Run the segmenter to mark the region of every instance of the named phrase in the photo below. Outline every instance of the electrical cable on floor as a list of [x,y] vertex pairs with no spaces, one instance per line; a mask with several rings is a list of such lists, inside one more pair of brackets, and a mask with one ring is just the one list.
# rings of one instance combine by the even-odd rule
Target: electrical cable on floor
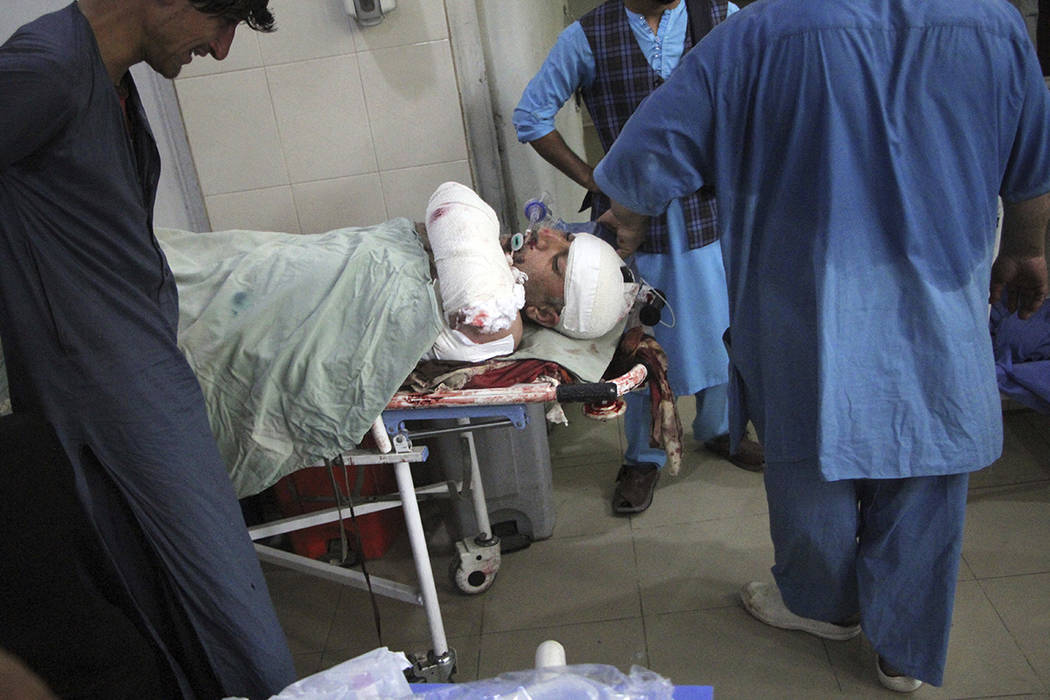
[[[356,550],[360,557],[361,570],[366,582],[372,609],[374,622],[377,634],[378,646],[384,646],[382,638],[381,619],[375,593],[372,587],[370,576],[367,570],[366,559],[352,499],[348,466],[343,459],[342,453],[331,460],[325,460],[329,473],[335,497],[339,518],[339,527],[341,547],[341,561],[345,562],[349,555],[346,528],[343,523],[342,508],[342,491],[337,484],[333,468],[335,466],[342,467],[346,492],[345,496],[350,515],[351,527],[355,540]],[[363,466],[357,466],[360,471]]]

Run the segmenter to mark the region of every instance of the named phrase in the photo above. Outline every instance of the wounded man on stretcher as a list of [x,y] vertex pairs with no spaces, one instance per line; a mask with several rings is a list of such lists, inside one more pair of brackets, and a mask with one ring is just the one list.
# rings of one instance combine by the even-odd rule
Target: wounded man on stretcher
[[588,233],[573,234],[547,227],[526,231],[522,245],[512,252],[509,235],[501,238],[496,213],[474,191],[456,182],[441,184],[428,203],[425,228],[417,227],[434,264],[445,326],[427,357],[476,362],[513,352],[521,340],[522,328],[521,310],[528,319],[576,339],[594,339],[609,333],[628,313],[640,286],[627,280],[622,271],[623,264],[611,245]]
[[[191,232],[158,229],[156,233],[176,279],[179,295],[179,343],[200,381],[213,430],[240,498],[260,492],[286,474],[356,446],[421,359],[480,361],[499,356],[540,358],[561,364],[582,381],[597,382],[608,367],[638,286],[627,282],[614,249],[594,236],[544,229],[529,233],[523,246],[510,254],[501,247],[497,216],[471,189],[447,182],[430,197],[425,228],[406,219],[309,235],[257,231]],[[523,317],[543,327],[525,328]]]

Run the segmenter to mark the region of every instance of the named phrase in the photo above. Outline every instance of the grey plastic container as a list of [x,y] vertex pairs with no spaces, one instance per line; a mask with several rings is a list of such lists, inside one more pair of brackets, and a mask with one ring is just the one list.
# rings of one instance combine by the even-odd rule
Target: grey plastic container
[[[529,541],[549,538],[553,533],[555,519],[549,445],[543,403],[526,404],[527,425],[523,430],[510,426],[473,431],[473,436],[492,530],[504,540],[511,534],[524,535]],[[463,434],[429,437],[423,442],[431,448],[427,464],[440,467],[446,479],[460,481],[469,476],[470,460],[468,446]],[[461,538],[478,534],[478,529],[469,495],[464,493],[450,500]],[[441,426],[455,425],[455,421],[440,421]]]

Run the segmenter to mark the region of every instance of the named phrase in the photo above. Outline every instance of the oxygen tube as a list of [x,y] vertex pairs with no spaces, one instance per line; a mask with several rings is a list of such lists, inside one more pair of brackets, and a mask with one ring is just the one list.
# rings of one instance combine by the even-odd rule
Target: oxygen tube
[[524,206],[524,214],[529,223],[524,233],[514,233],[510,239],[510,248],[513,253],[522,248],[528,238],[544,225],[549,225],[551,218],[550,195],[544,191],[540,196],[527,201]]

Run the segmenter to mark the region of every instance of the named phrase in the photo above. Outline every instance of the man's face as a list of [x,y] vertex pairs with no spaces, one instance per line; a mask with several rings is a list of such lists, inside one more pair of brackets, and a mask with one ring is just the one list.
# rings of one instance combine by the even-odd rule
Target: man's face
[[526,302],[534,304],[545,303],[554,303],[560,308],[564,303],[564,285],[569,250],[573,236],[563,231],[547,228],[541,228],[530,237],[521,249],[513,253],[514,265],[528,275],[526,286]]
[[238,22],[213,14],[205,13],[193,7],[188,0],[177,0],[158,20],[150,33],[146,48],[146,62],[156,71],[170,80],[178,75],[184,65],[189,64],[194,56],[212,55],[216,60],[222,60],[229,54]]

